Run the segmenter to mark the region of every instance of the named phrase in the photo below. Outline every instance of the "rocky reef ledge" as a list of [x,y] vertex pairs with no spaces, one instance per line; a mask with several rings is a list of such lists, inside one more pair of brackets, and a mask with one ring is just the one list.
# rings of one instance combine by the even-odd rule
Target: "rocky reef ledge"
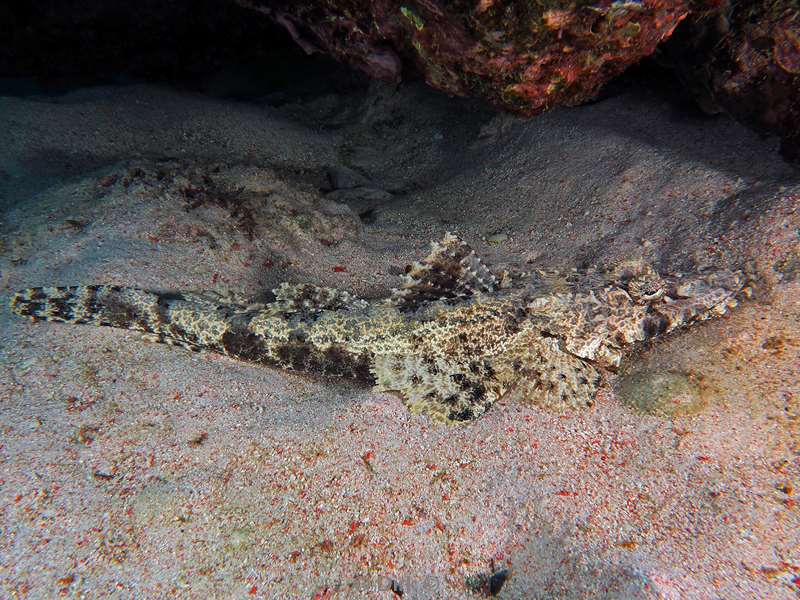
[[759,129],[780,134],[786,155],[797,159],[800,139],[800,5],[797,0],[744,1],[716,0],[649,0],[633,1],[539,0],[533,1],[507,0],[295,0],[236,0],[240,6],[258,11],[284,27],[307,53],[325,53],[383,80],[398,81],[418,72],[431,86],[452,95],[481,97],[496,107],[529,117],[556,106],[581,104],[595,98],[605,84],[648,56],[676,71],[698,103],[707,113],[725,112]]

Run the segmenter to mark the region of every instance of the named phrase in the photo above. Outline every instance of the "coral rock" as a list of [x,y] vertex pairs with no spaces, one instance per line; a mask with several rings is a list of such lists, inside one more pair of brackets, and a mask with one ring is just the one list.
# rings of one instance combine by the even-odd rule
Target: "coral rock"
[[285,27],[307,52],[321,50],[360,68],[375,78],[393,81],[400,80],[404,64],[417,68],[430,85],[453,95],[483,97],[496,106],[525,115],[533,115],[554,106],[579,104],[594,97],[604,83],[652,52],[690,12],[688,1],[646,0],[639,2],[522,2],[507,0],[467,2],[366,0],[280,2],[239,0],[239,4],[260,10]]
[[702,107],[713,112],[725,111],[748,124],[783,135],[785,150],[792,154],[800,137],[800,10],[796,0],[749,1],[733,3],[727,0],[553,1],[486,0],[460,1],[426,0],[300,0],[289,3],[275,0],[236,0],[240,5],[261,11],[283,26],[308,53],[321,51],[359,68],[376,78],[395,82],[417,70],[431,86],[452,95],[481,97],[496,107],[528,117],[557,106],[579,104],[595,98],[603,85],[643,58],[653,55],[659,45],[679,31],[664,52],[667,61],[679,74]]

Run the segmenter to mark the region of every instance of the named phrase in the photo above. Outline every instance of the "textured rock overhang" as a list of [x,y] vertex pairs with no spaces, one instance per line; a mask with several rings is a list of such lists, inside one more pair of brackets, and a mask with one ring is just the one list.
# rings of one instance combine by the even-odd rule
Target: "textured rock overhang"
[[[479,97],[504,110],[530,117],[555,106],[580,104],[595,97],[603,85],[632,65],[657,52],[678,72],[704,107],[727,111],[750,124],[779,132],[788,144],[796,143],[800,126],[800,4],[797,0],[742,1],[718,0],[561,1],[544,0],[235,0],[239,5],[261,12],[284,27],[306,52],[322,52],[357,67],[376,78],[397,82],[412,71],[420,72],[431,86],[453,95]],[[662,46],[678,29],[679,33],[666,48]]]

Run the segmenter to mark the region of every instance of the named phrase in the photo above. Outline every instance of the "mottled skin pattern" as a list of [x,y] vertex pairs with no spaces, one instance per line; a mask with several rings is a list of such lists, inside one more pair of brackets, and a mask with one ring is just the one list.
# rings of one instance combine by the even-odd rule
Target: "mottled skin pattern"
[[246,361],[288,369],[348,377],[374,384],[380,389],[400,392],[411,412],[426,414],[442,422],[468,421],[481,415],[504,395],[555,408],[591,406],[603,370],[617,368],[626,351],[647,340],[695,322],[726,313],[743,287],[739,273],[719,272],[691,278],[661,277],[647,266],[623,267],[611,276],[573,274],[572,281],[540,275],[499,281],[461,240],[448,233],[426,259],[411,266],[402,283],[389,299],[369,302],[341,291],[309,285],[282,285],[274,291],[274,302],[246,306],[212,294],[172,294],[109,286],[31,288],[19,291],[11,300],[12,311],[32,319],[101,325],[143,331],[155,340],[198,350],[209,350]]

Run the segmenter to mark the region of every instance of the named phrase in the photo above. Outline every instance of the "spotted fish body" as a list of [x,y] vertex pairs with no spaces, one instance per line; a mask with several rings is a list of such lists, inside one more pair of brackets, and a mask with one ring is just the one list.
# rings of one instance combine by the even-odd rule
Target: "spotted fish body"
[[357,379],[401,394],[410,410],[444,422],[468,421],[481,415],[504,394],[554,408],[581,407],[592,404],[603,369],[616,369],[627,351],[643,341],[724,313],[736,303],[735,295],[742,289],[742,277],[738,273],[722,272],[691,278],[663,278],[647,267],[623,268],[610,279],[549,283],[543,278],[503,285],[462,240],[448,233],[425,259],[412,265],[399,288],[387,300],[367,301],[342,291],[310,285],[282,285],[274,291],[273,302],[249,306],[211,294],[163,293],[108,285],[30,288],[16,292],[11,302],[12,311],[32,319],[91,324],[142,331],[157,341],[221,354],[253,363]]

